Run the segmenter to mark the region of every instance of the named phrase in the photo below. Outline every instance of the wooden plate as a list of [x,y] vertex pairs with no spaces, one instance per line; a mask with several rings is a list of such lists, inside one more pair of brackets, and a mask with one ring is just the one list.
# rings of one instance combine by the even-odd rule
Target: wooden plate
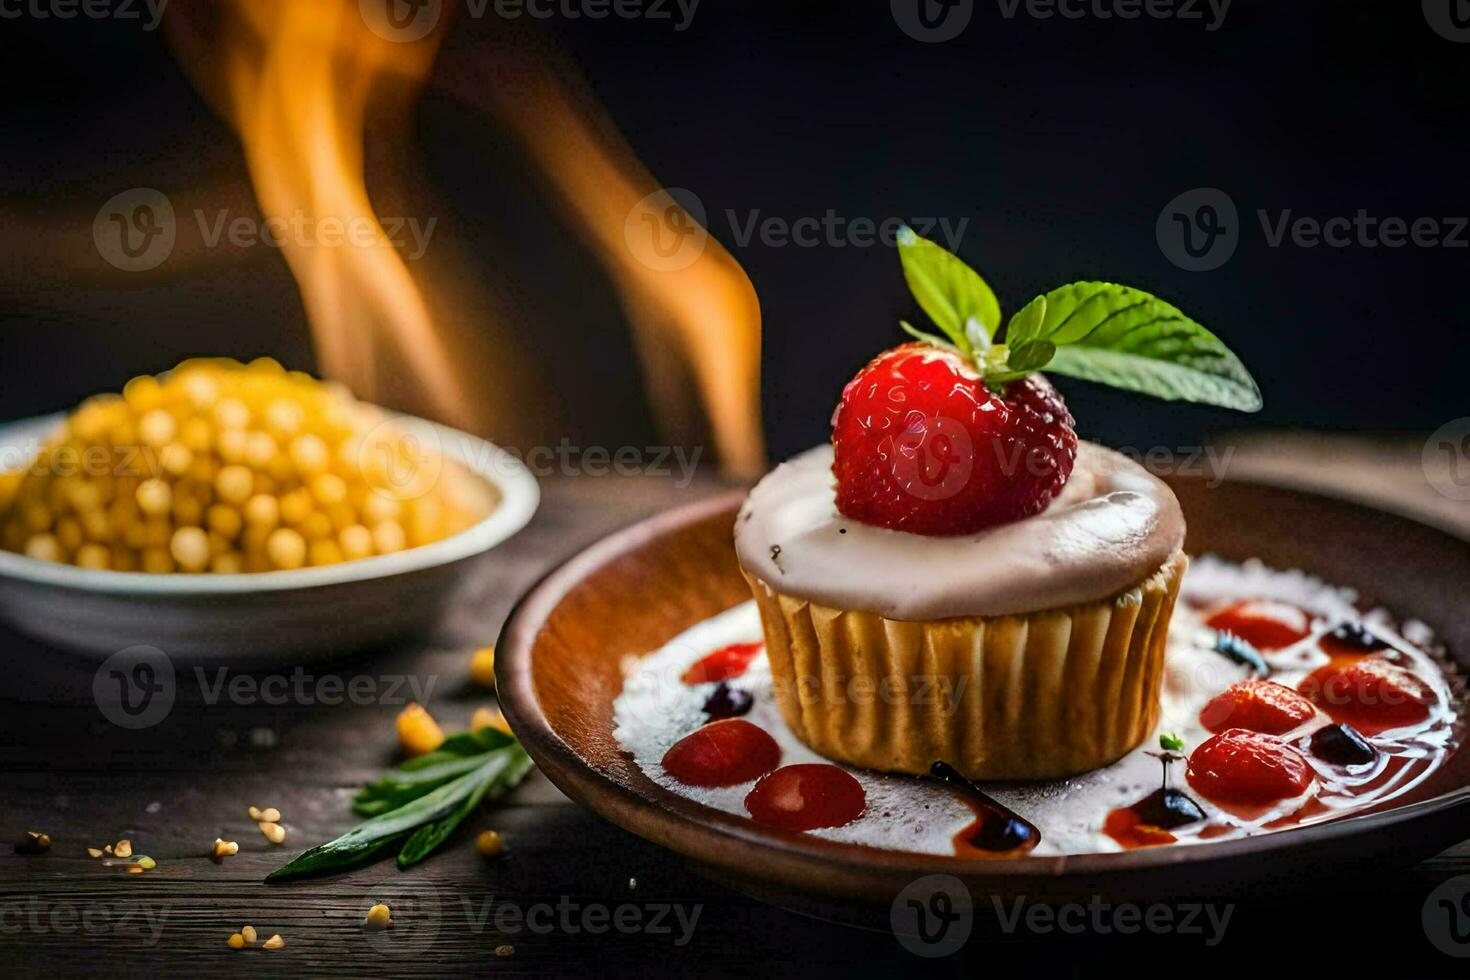
[[[683,855],[723,880],[763,897],[842,918],[870,916],[914,880],[928,874],[955,874],[977,895],[1084,896],[1226,895],[1306,884],[1333,873],[1416,861],[1465,838],[1470,800],[1470,752],[1460,751],[1419,788],[1377,810],[1309,827],[1212,844],[1100,854],[973,860],[880,850],[767,828],[676,796],[648,780],[613,738],[612,705],[622,686],[621,660],[655,650],[682,630],[750,597],[735,560],[730,530],[743,493],[734,493],[661,514],[606,538],[551,574],[524,598],[511,617],[498,652],[499,690],[506,714],[538,765],[560,789],[616,824]],[[1172,480],[1189,524],[1187,550],[1238,560],[1256,557],[1279,569],[1299,568],[1359,590],[1364,601],[1431,625],[1463,666],[1470,662],[1470,545],[1441,532],[1389,514],[1329,498],[1262,485]]]

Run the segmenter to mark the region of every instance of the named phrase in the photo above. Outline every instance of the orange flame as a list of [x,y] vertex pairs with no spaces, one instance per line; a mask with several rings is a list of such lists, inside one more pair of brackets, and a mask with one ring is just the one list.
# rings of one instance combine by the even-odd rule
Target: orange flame
[[564,209],[594,247],[618,289],[635,332],[653,405],[665,421],[687,418],[690,382],[705,409],[723,467],[730,475],[755,476],[766,467],[760,408],[761,315],[755,289],[739,264],[686,210],[686,201],[659,186],[564,64],[554,73],[546,60],[516,46],[477,50],[443,69],[444,84],[472,105],[485,101],[521,140]]
[[239,133],[262,213],[287,228],[312,227],[309,233],[287,231],[279,236],[283,254],[300,288],[325,375],[348,383],[361,397],[380,398],[396,359],[403,363],[433,415],[463,425],[469,416],[464,393],[418,286],[375,213],[365,185],[363,142],[369,98],[392,107],[428,75],[435,52],[435,38],[412,44],[392,43],[370,32],[354,4],[332,0],[238,0],[216,9],[217,23],[175,19],[170,26],[200,84]]
[[[365,222],[376,232],[371,243],[325,248],[286,237],[282,250],[300,287],[325,374],[347,383],[362,397],[376,398],[399,360],[436,416],[461,425],[476,412],[404,258],[386,240],[367,191],[362,149],[368,109],[402,117],[435,63],[444,25],[411,42],[388,40],[365,24],[357,0],[228,0],[222,4],[191,7],[165,22],[188,70],[240,135],[261,209],[268,218]],[[674,442],[696,439],[701,405],[725,471],[745,476],[765,465],[759,406],[760,315],[754,289],[736,262],[665,195],[584,94],[554,76],[544,61],[513,45],[470,60],[469,72],[509,70],[516,83],[503,91],[493,84],[471,91],[450,83],[468,103],[489,103],[538,164],[551,191],[602,259],[629,313],[655,416]],[[641,233],[673,236],[683,256],[670,263],[654,238],[644,247],[633,238],[645,218],[652,221]]]

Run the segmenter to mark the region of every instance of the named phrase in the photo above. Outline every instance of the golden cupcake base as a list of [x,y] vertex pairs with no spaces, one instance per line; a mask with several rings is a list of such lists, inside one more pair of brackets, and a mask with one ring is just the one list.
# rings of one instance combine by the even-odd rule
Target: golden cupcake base
[[1157,725],[1168,625],[1188,560],[1178,551],[1154,573],[1134,587],[1108,599],[1069,608],[998,617],[965,617],[916,622],[892,620],[869,612],[831,608],[781,594],[747,575],[760,610],[777,700],[789,729],[813,750],[833,760],[875,770],[921,774],[941,759],[972,779],[1044,779],[1077,774],[1112,763],[1138,745]]

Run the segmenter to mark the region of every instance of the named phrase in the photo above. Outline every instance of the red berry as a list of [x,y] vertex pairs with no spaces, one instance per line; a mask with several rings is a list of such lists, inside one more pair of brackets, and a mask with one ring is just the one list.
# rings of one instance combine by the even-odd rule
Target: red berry
[[996,396],[960,354],[916,342],[880,354],[847,384],[833,419],[834,466],[839,512],[867,524],[928,535],[961,535],[1026,517],[1043,511],[1070,477],[1078,444],[1071,417],[1060,396],[1044,378],[1036,374],[1006,385],[1004,398]]
[[1190,785],[1203,796],[1219,803],[1258,805],[1299,796],[1307,790],[1313,779],[1312,770],[1297,752],[1274,738],[1241,729],[1230,729],[1208,739],[1199,745],[1190,756],[1186,775]]
[[705,787],[732,786],[755,779],[779,766],[781,751],[773,738],[761,728],[741,719],[725,719],[707,724],[674,744],[663,757],[662,766],[674,778],[687,785]]
[[762,778],[745,798],[745,806],[756,821],[789,830],[804,831],[818,828],[842,826],[860,817],[866,806],[865,792],[856,779],[844,770],[829,764],[798,764],[781,768]]
[[1306,637],[1311,629],[1311,617],[1298,607],[1269,599],[1251,599],[1235,603],[1213,613],[1206,621],[1206,625],[1216,630],[1233,634],[1260,650],[1271,651],[1286,647]]
[[1200,725],[1212,732],[1219,732],[1229,728],[1241,728],[1265,734],[1278,735],[1291,731],[1312,718],[1317,713],[1310,701],[1288,687],[1271,681],[1247,680],[1233,685],[1210,701],[1200,713]]
[[714,651],[693,664],[682,676],[683,683],[692,685],[707,682],[725,681],[743,674],[765,645],[760,642],[732,644]]
[[1350,724],[1364,734],[1373,735],[1387,730],[1421,723],[1429,717],[1435,698],[1428,686],[1411,672],[1379,657],[1370,656],[1346,666],[1330,665],[1319,668],[1299,683],[1298,690],[1318,705],[1338,722]]

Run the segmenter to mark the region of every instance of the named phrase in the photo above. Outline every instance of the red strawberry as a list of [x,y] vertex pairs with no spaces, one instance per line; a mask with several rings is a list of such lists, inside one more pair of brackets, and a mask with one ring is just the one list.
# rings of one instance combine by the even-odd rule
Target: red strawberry
[[759,822],[789,830],[801,831],[845,825],[861,816],[866,806],[866,796],[861,784],[849,773],[831,764],[799,764],[783,767],[763,777],[744,799],[747,811]]
[[664,755],[661,764],[670,775],[686,785],[706,787],[730,786],[753,780],[779,766],[781,751],[774,739],[762,729],[744,720],[727,719],[710,723],[679,740]]
[[681,678],[682,682],[690,685],[708,682],[728,680],[743,674],[765,645],[761,642],[732,644],[718,649],[702,658],[686,670]]
[[1198,746],[1190,756],[1186,775],[1190,785],[1204,797],[1222,804],[1262,805],[1299,796],[1307,790],[1313,779],[1312,770],[1297,752],[1275,738],[1236,728],[1213,736]]
[[1206,625],[1213,629],[1238,636],[1259,650],[1272,651],[1286,647],[1306,637],[1310,633],[1311,623],[1310,616],[1298,607],[1269,599],[1251,599],[1235,603],[1213,613],[1206,621]]
[[994,393],[960,353],[921,343],[909,343],[880,354],[847,384],[833,419],[834,471],[839,512],[863,523],[928,535],[961,535],[1027,517],[1043,511],[1070,477],[1077,448],[1073,419],[1056,390],[1042,376],[1033,374],[1005,385],[1003,397]]
[[1390,729],[1418,724],[1428,718],[1435,699],[1431,690],[1413,673],[1379,657],[1370,656],[1347,666],[1329,665],[1319,668],[1299,683],[1298,690],[1317,704],[1337,721],[1350,724],[1364,734],[1373,735]]
[[1247,680],[1233,685],[1210,701],[1200,713],[1200,724],[1211,732],[1219,732],[1229,728],[1241,728],[1272,735],[1279,735],[1291,731],[1312,718],[1316,712],[1310,701],[1286,686],[1269,681]]

